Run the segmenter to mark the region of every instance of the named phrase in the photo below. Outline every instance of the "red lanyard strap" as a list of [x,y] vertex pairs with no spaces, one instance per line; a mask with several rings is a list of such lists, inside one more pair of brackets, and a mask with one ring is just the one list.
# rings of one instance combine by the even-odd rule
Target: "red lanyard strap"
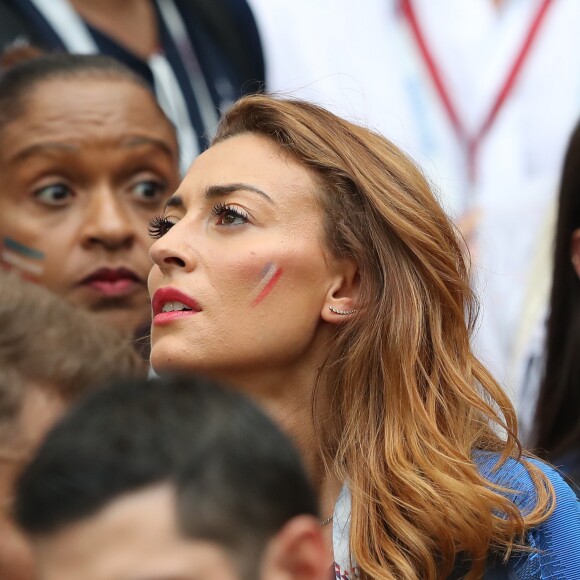
[[533,19],[522,44],[510,69],[483,123],[475,135],[470,136],[462,123],[457,110],[443,80],[442,74],[428,45],[424,34],[419,23],[412,0],[401,0],[401,11],[407,20],[432,81],[459,140],[466,145],[471,180],[475,180],[475,161],[480,144],[493,125],[499,113],[514,87],[529,54],[550,6],[554,0],[543,0]]

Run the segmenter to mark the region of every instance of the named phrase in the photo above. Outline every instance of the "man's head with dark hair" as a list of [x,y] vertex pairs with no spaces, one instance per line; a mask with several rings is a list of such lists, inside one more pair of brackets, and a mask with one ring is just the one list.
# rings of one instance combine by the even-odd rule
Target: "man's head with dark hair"
[[238,394],[200,378],[118,383],[89,397],[72,411],[52,431],[18,482],[15,515],[20,526],[31,536],[40,560],[40,579],[77,580],[193,580],[274,578],[282,570],[288,578],[323,578],[326,571],[315,496],[296,451],[282,433],[255,405]]

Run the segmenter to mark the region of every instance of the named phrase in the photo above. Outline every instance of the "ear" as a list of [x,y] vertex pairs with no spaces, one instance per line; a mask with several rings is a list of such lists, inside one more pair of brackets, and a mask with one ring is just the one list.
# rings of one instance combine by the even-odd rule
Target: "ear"
[[358,310],[358,305],[360,285],[360,276],[357,264],[350,260],[341,260],[337,265],[337,271],[332,283],[328,291],[321,315],[322,319],[333,324],[339,324],[350,318]]
[[577,275],[580,279],[580,228],[573,231],[571,239],[571,258],[572,264]]
[[260,579],[265,580],[328,580],[332,566],[332,556],[324,542],[319,520],[313,517],[304,515],[293,518],[282,529],[267,545],[262,561]]

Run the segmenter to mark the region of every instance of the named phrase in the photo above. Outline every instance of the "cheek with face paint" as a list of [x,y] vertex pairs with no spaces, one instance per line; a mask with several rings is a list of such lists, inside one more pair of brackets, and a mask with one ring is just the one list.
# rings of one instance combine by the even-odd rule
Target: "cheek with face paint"
[[0,247],[0,265],[7,270],[17,270],[23,278],[37,282],[42,275],[44,271],[45,254],[37,249],[32,248],[9,237],[4,237]]
[[273,290],[282,275],[282,269],[272,262],[268,262],[262,270],[259,281],[254,290],[251,305],[254,307],[258,306]]

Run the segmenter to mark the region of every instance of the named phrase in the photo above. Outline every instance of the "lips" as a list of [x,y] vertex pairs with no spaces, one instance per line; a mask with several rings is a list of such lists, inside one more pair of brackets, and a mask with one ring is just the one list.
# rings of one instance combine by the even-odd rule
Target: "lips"
[[160,325],[167,324],[177,319],[191,316],[203,311],[198,302],[193,298],[176,289],[169,287],[158,289],[154,294],[152,299],[153,325]]
[[132,293],[137,287],[141,287],[144,283],[142,279],[137,274],[131,270],[126,268],[114,268],[104,267],[98,269],[82,280],[80,284],[103,295],[112,297],[123,296]]

